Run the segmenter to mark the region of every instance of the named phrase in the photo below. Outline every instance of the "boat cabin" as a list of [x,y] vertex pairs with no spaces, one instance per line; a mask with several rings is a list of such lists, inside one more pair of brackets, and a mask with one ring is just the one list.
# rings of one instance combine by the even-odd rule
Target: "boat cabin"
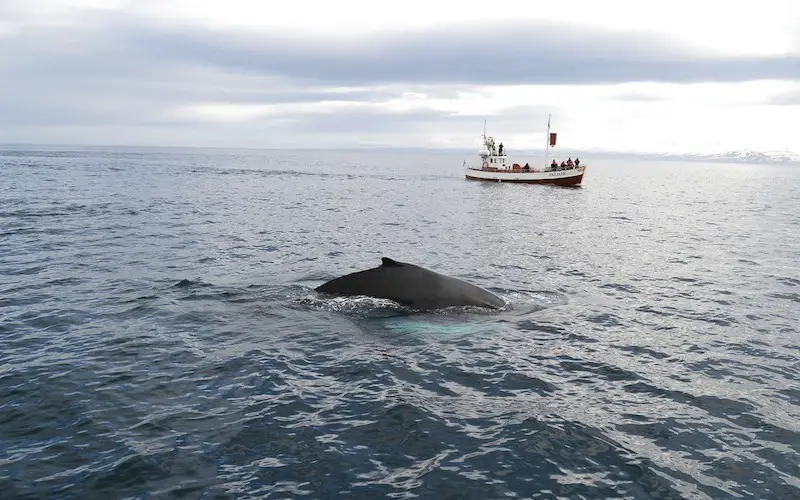
[[483,147],[479,151],[479,155],[481,159],[481,170],[495,171],[510,170],[515,171],[519,170],[528,171],[532,168],[527,164],[523,166],[516,163],[512,164],[507,163],[508,158],[502,142],[497,147],[493,137],[484,135],[484,142]]
[[479,152],[482,162],[482,168],[499,169],[507,168],[506,165],[507,156],[505,153],[502,142],[497,148],[493,137],[484,135],[484,142],[483,147]]

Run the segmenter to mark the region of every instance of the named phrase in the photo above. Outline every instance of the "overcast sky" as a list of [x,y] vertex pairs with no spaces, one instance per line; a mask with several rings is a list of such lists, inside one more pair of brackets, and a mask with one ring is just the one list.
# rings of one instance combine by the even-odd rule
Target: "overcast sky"
[[745,2],[704,0],[598,1],[405,1],[390,3],[372,1],[140,0],[1,0],[0,9],[0,142],[258,147],[349,147],[365,145],[477,148],[485,117],[489,132],[511,149],[543,148],[548,112],[563,147],[633,151],[718,151],[741,149],[800,151],[800,9],[796,0]]

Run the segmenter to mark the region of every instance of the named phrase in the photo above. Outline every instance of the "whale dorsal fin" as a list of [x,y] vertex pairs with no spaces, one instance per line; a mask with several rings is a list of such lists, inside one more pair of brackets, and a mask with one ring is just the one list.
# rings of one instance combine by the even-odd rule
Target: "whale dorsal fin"
[[394,260],[390,258],[384,257],[382,257],[382,267],[401,267],[404,265],[403,264]]

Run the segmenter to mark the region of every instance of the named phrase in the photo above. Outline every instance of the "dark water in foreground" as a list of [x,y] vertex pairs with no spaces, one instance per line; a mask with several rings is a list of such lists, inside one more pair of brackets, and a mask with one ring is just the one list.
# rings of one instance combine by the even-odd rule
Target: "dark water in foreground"
[[[783,166],[659,163],[621,164],[591,162],[582,189],[473,183],[462,179],[461,156],[272,152],[0,151],[0,490],[3,498],[478,498],[799,498],[800,487],[800,167]],[[503,295],[510,304],[504,313],[464,310],[414,314],[375,301],[333,300],[316,296],[313,287],[334,276],[380,264],[381,255],[412,262],[477,283]]]

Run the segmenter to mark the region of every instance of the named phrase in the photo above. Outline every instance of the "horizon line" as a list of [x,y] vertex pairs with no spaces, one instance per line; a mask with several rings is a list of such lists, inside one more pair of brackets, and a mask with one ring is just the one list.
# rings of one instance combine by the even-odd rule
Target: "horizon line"
[[[0,148],[22,147],[27,148],[69,148],[73,149],[90,148],[173,149],[226,150],[271,151],[393,151],[476,154],[479,148],[473,148],[461,146],[411,146],[389,145],[371,145],[365,144],[342,147],[315,147],[305,146],[293,147],[289,146],[277,147],[257,146],[159,145],[137,144],[104,144],[70,143],[20,142],[0,142]],[[781,163],[800,163],[800,154],[790,150],[771,150],[737,149],[719,150],[715,152],[681,151],[638,151],[608,150],[596,148],[576,148],[562,147],[561,150],[572,153],[606,156],[632,156],[667,159],[671,158],[692,159],[708,159],[716,156],[748,152],[766,156],[778,154],[782,158],[774,158],[772,162]],[[545,148],[513,150],[519,155],[545,153]],[[719,160],[743,160],[743,158],[725,157]]]

